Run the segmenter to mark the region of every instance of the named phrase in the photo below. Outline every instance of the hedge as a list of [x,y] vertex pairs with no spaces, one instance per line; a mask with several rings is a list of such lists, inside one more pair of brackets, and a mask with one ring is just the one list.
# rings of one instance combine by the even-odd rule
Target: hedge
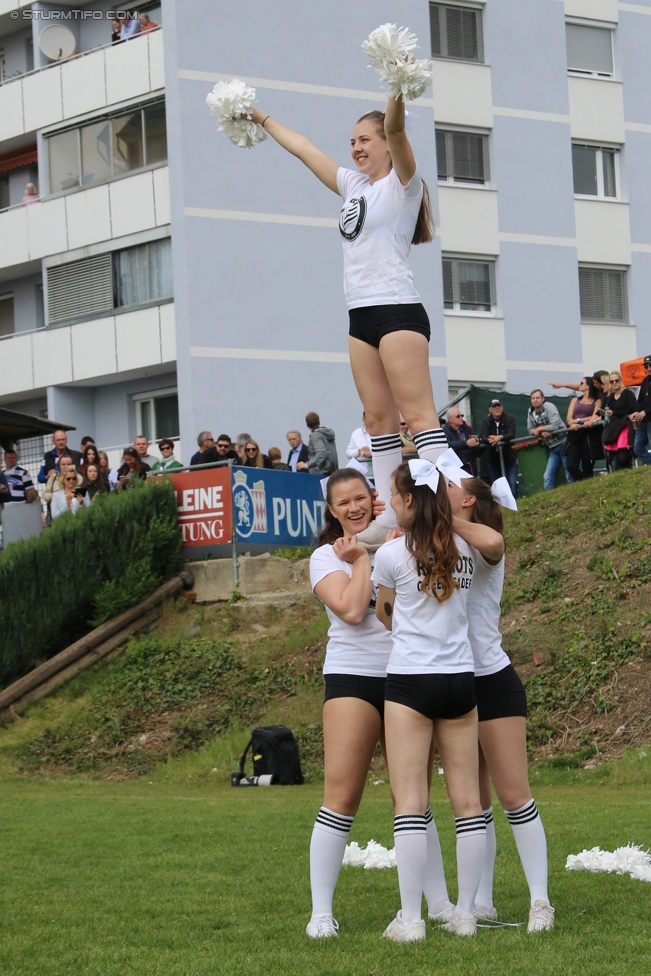
[[143,600],[160,584],[173,576],[180,566],[181,538],[178,530],[176,500],[171,482],[163,480],[139,484],[129,491],[101,496],[89,507],[60,517],[39,537],[12,544],[0,555],[0,687],[4,687],[60,651],[89,630]]

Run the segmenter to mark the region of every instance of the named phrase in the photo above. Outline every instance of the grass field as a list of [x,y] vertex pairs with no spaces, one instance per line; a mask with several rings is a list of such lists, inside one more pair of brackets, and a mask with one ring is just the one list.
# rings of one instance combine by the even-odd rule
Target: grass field
[[[311,826],[322,797],[319,783],[297,788],[236,790],[204,780],[188,780],[185,768],[122,782],[61,778],[3,779],[0,783],[0,849],[2,853],[0,912],[0,972],[5,976],[194,976],[217,973],[274,976],[397,976],[401,974],[600,974],[608,975],[651,972],[651,886],[625,877],[565,872],[566,855],[597,845],[611,850],[630,841],[646,845],[651,841],[651,761],[637,753],[628,760],[593,771],[542,770],[533,776],[535,795],[548,832],[550,852],[550,894],[558,912],[555,931],[528,937],[524,929],[480,930],[475,938],[463,939],[432,929],[425,943],[402,947],[379,939],[398,906],[397,872],[343,868],[334,906],[342,929],[339,939],[312,943],[303,934],[309,915],[308,849]],[[504,920],[526,921],[529,901],[509,828],[501,814],[495,817],[499,846],[496,876],[496,903]],[[392,847],[390,798],[387,785],[369,786],[350,838],[364,843],[371,838]],[[439,826],[452,894],[454,890],[453,820],[441,780],[434,783],[432,807]]]

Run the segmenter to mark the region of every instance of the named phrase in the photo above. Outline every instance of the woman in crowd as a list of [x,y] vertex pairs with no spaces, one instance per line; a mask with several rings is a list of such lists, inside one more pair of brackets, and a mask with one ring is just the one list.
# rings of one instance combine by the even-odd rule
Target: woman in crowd
[[343,198],[339,224],[344,256],[344,288],[349,314],[349,352],[354,381],[363,404],[371,440],[375,484],[386,509],[360,539],[362,544],[377,548],[396,521],[389,506],[391,475],[403,459],[398,413],[402,411],[421,457],[434,461],[448,447],[434,405],[429,365],[430,323],[414,284],[409,258],[410,246],[431,241],[434,233],[427,187],[421,178],[405,128],[405,101],[389,98],[385,112],[372,111],[362,116],[354,126],[351,139],[351,153],[357,171],[340,167],[307,139],[254,107],[250,114],[284,149],[301,160],[324,185]]
[[90,463],[85,467],[82,487],[86,492],[91,504],[95,499],[96,495],[106,493],[108,489],[106,482],[100,472],[98,464],[94,463]]
[[92,464],[99,465],[99,460],[98,451],[94,443],[88,443],[84,448],[80,465],[80,473],[84,475],[87,465]]
[[312,916],[306,930],[311,938],[337,936],[338,925],[333,916],[332,901],[350,829],[361,800],[371,759],[382,734],[386,666],[391,650],[391,637],[374,615],[375,601],[371,580],[372,556],[355,541],[357,533],[367,528],[373,518],[373,496],[364,475],[352,469],[339,469],[328,478],[324,524],[317,548],[310,558],[310,580],[315,594],[325,605],[330,624],[328,645],[324,664],[325,700],[323,712],[324,764],[324,799],[313,830],[310,851],[310,872],[312,895]]
[[269,458],[261,452],[258,443],[251,439],[245,442],[242,452],[240,464],[243,466],[272,469],[273,465]]
[[[76,470],[71,457],[64,454],[59,460],[59,469],[55,468],[49,473],[43,495],[44,502],[51,503],[52,499],[53,493],[63,488],[62,483],[61,474],[65,469],[72,467]],[[83,482],[83,477],[77,473],[77,485],[81,486]]]
[[568,408],[567,423],[569,430],[565,449],[567,460],[567,469],[576,480],[592,478],[594,465],[597,460],[603,459],[604,455],[601,440],[600,427],[594,427],[594,423],[600,419],[599,411],[602,406],[602,402],[594,386],[592,377],[583,377],[579,384],[579,391],[582,396],[573,397]]
[[78,476],[74,466],[68,466],[59,474],[59,490],[53,491],[51,503],[52,520],[68,511],[75,514],[80,506],[90,506],[90,500],[85,490],[78,485]]
[[[486,828],[478,787],[477,711],[475,701],[473,656],[468,637],[466,604],[474,571],[475,553],[454,531],[444,472],[450,470],[459,482],[459,460],[452,450],[434,465],[422,459],[400,464],[394,475],[391,503],[404,534],[378,549],[372,579],[378,586],[376,615],[392,631],[393,648],[387,671],[385,698],[386,751],[395,809],[394,836],[402,908],[383,935],[399,943],[425,939],[425,923],[420,917],[428,856],[429,779],[428,764],[433,734],[445,772],[446,787],[454,813],[457,837],[458,901],[444,929],[462,936],[474,935],[478,924],[473,912],[485,854]],[[501,558],[504,543],[500,534],[482,525],[482,541],[493,559]]]
[[609,375],[609,380],[611,392],[606,401],[604,415],[609,421],[604,432],[604,446],[613,471],[632,467],[632,454],[629,442],[630,430],[629,415],[636,411],[636,398],[632,391],[624,387],[621,373],[615,369]]
[[480,919],[497,920],[497,913],[493,905],[493,873],[496,850],[490,783],[491,777],[498,797],[511,826],[530,892],[530,910],[528,928],[529,933],[552,929],[554,922],[554,911],[549,902],[547,886],[548,875],[547,846],[544,828],[529,788],[526,737],[527,702],[523,684],[503,649],[499,626],[505,565],[503,540],[502,555],[498,557],[499,547],[487,546],[481,531],[487,526],[503,539],[502,509],[493,495],[500,497],[498,489],[506,490],[508,500],[515,505],[504,478],[489,488],[480,478],[462,479],[461,487],[449,481],[448,490],[455,532],[476,550],[474,577],[467,604],[468,634],[473,652],[480,749],[480,794],[487,830],[485,862],[475,905],[475,916]]
[[109,490],[115,490],[118,476],[117,470],[110,467],[108,456],[106,452],[99,449],[98,454],[100,472],[106,483]]
[[174,442],[164,437],[158,444],[161,455],[161,460],[154,463],[151,470],[158,473],[174,469],[182,468],[182,464],[174,457]]
[[118,476],[116,486],[116,490],[120,490],[132,488],[137,480],[145,480],[150,470],[149,464],[143,462],[137,451],[133,448],[126,448],[123,453],[123,463],[117,473]]

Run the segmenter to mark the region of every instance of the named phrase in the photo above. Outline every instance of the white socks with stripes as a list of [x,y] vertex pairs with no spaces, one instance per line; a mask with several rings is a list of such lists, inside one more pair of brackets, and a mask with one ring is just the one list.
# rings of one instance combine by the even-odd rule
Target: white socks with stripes
[[428,905],[428,910],[431,915],[436,915],[448,908],[450,904],[446,882],[439,838],[437,828],[429,805],[425,814],[427,838],[427,858],[425,879],[423,887],[423,891]]
[[373,472],[375,487],[380,500],[385,503],[385,511],[374,520],[384,526],[391,528],[397,524],[395,514],[390,505],[391,491],[391,481],[393,473],[402,461],[402,444],[399,433],[371,437],[371,445]]
[[527,882],[529,886],[532,908],[538,899],[549,903],[547,884],[548,878],[547,846],[544,828],[535,803],[533,799],[517,810],[505,811],[506,816],[510,823]]
[[493,881],[496,852],[496,838],[492,810],[492,806],[487,810],[483,811],[486,824],[486,844],[482,875],[476,898],[476,905],[487,910],[493,909]]
[[434,463],[444,451],[448,449],[448,444],[443,430],[439,427],[423,431],[412,436],[418,451],[419,457]]
[[394,838],[402,911],[402,920],[405,925],[412,921],[421,919],[422,899],[428,851],[427,828],[425,815],[398,815],[394,817]]
[[458,899],[454,915],[473,915],[476,897],[483,869],[486,841],[486,822],[483,813],[475,817],[455,818],[457,841],[457,855]]
[[351,826],[354,818],[342,815],[321,806],[313,830],[310,848],[310,877],[312,897],[312,915],[325,915],[332,916],[332,902]]

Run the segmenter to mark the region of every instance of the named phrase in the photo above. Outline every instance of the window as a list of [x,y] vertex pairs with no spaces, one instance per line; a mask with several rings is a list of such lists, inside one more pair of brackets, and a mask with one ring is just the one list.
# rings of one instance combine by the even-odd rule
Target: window
[[4,294],[0,296],[0,337],[13,335],[15,330],[14,321],[14,307],[13,294]]
[[76,128],[56,133],[47,137],[50,167],[50,192],[55,193],[108,181],[133,171],[165,162],[167,158],[165,106],[163,100],[110,117],[97,120]]
[[8,174],[0,174],[0,210],[7,209],[10,205],[9,177]]
[[178,438],[180,430],[178,408],[178,395],[176,391],[165,390],[155,394],[143,395],[137,395],[136,402],[138,431],[144,435],[149,441],[157,441],[163,437]]
[[574,194],[594,196],[604,198],[614,198],[618,197],[617,188],[617,176],[616,157],[617,149],[573,144],[572,149],[572,156],[574,187]]
[[436,144],[438,180],[448,182],[483,185],[488,181],[488,136],[468,132],[448,131],[436,129]]
[[580,309],[582,322],[607,323],[628,323],[628,314],[626,287],[626,270],[591,267],[579,267]]
[[438,3],[429,3],[430,22],[431,52],[433,57],[461,59],[483,63],[481,12],[478,8],[455,6]]
[[443,257],[443,272],[444,304],[445,309],[460,311],[491,312],[495,303],[494,294],[494,265],[493,261],[471,260]]
[[613,78],[613,56],[612,33],[611,29],[566,23],[567,62],[569,71],[595,77]]
[[120,251],[102,254],[50,268],[47,272],[48,288],[48,325],[55,325],[81,318],[98,317],[124,307],[136,307],[172,297],[171,239],[162,239]]

